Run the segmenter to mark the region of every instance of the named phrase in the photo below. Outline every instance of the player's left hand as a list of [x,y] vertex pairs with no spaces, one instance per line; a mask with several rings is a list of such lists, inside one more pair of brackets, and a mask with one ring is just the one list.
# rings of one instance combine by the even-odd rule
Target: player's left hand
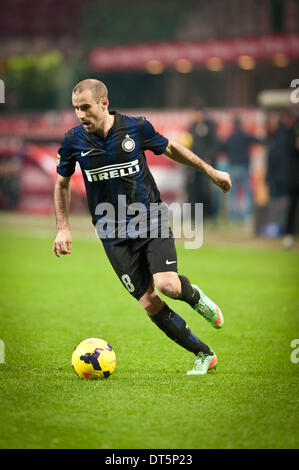
[[221,188],[224,193],[228,192],[231,188],[232,186],[231,179],[229,173],[221,171],[214,169],[213,174],[212,172],[211,178],[215,184]]

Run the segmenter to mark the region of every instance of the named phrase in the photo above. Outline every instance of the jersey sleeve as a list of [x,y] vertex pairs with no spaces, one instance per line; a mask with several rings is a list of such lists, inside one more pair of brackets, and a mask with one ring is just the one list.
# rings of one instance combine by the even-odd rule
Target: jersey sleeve
[[76,160],[72,155],[72,147],[71,142],[69,137],[66,133],[65,136],[58,151],[57,158],[57,173],[65,177],[69,177],[75,172]]
[[154,128],[151,123],[144,118],[143,131],[143,150],[150,150],[157,155],[163,154],[166,149],[168,145],[169,140],[157,132]]

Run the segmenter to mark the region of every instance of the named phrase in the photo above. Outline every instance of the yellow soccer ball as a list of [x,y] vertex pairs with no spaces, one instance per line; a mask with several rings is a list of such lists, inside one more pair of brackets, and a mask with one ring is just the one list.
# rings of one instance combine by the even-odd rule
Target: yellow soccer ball
[[72,356],[72,364],[74,371],[80,378],[91,379],[100,379],[107,378],[114,372],[116,365],[116,355],[112,347],[105,340],[96,338],[90,338],[81,342],[74,350]]

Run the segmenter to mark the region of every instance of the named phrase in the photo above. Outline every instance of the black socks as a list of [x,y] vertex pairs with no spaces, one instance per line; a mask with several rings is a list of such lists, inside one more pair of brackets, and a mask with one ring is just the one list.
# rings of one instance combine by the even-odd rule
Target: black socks
[[161,311],[157,314],[152,316],[148,315],[151,319],[168,337],[187,350],[196,354],[202,352],[205,354],[213,355],[213,353],[207,345],[199,340],[190,330],[184,319],[182,318],[165,304]]
[[182,291],[179,297],[177,297],[173,300],[181,300],[187,302],[192,308],[197,304],[200,299],[200,296],[197,290],[193,288],[189,280],[186,276],[180,275],[178,276],[181,282],[181,285]]

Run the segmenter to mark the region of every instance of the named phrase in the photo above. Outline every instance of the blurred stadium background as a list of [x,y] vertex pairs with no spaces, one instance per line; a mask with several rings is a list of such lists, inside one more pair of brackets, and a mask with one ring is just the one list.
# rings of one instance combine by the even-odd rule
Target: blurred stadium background
[[[192,123],[191,109],[200,102],[205,109],[205,115],[216,124],[218,150],[202,156],[220,168],[230,170],[228,156],[223,151],[222,143],[230,135],[234,118],[241,118],[243,127],[262,142],[250,146],[250,183],[253,193],[253,205],[239,221],[255,236],[260,235],[272,238],[283,233],[289,192],[284,184],[271,194],[267,177],[269,110],[275,110],[286,129],[291,129],[298,114],[298,104],[290,102],[291,82],[299,76],[299,4],[297,0],[214,0],[206,1],[154,0],[150,2],[113,0],[64,0],[9,0],[2,6],[0,20],[0,75],[4,85],[4,102],[0,104],[0,207],[2,211],[37,214],[53,214],[52,191],[56,173],[55,162],[57,150],[65,131],[78,123],[71,106],[71,91],[75,83],[87,77],[99,78],[106,83],[110,92],[110,107],[129,114],[146,115],[160,132],[170,138],[192,146],[189,130]],[[190,172],[164,157],[158,158],[147,151],[147,158],[166,202],[187,201]],[[229,219],[229,200],[218,200],[210,187],[196,197],[206,205],[205,218],[214,222],[224,218]],[[86,213],[86,206],[82,179],[78,169],[72,180],[72,213]],[[283,146],[274,171],[280,176],[284,171],[287,151]],[[245,203],[244,187],[236,187],[234,197],[240,209]]]

